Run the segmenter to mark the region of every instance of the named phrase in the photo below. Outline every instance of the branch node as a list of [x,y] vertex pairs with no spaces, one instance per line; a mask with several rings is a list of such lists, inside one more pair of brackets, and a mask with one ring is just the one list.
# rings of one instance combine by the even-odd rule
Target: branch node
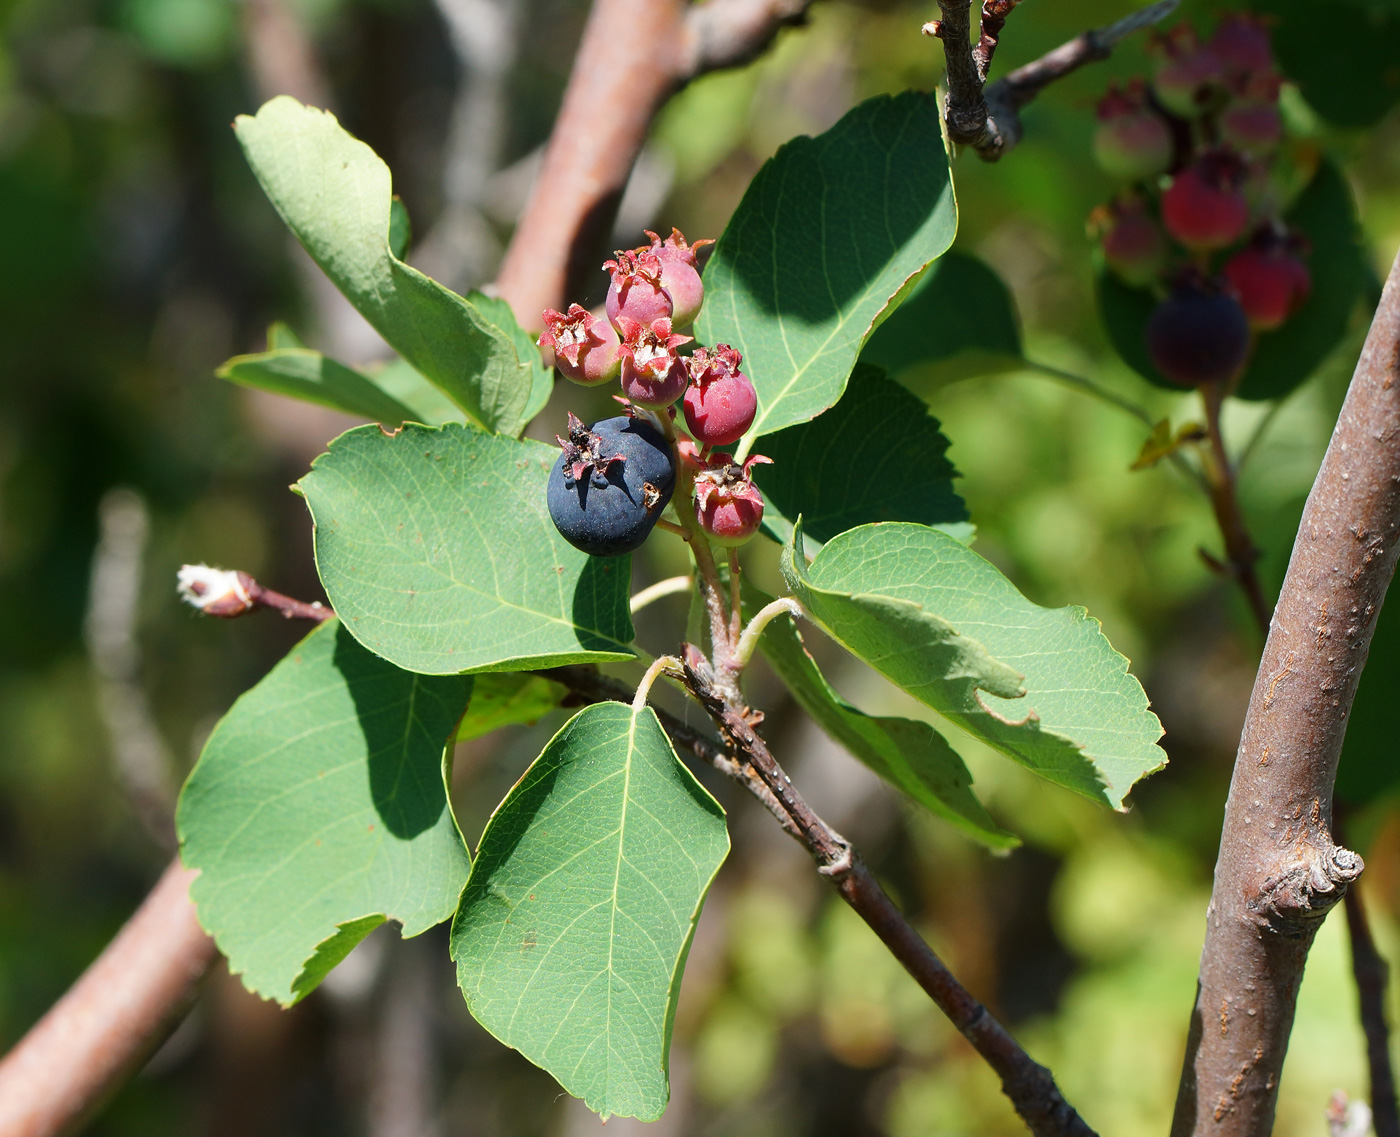
[[1359,877],[1364,867],[1363,859],[1352,850],[1331,844],[1329,839],[1327,851],[1312,846],[1303,858],[1286,867],[1282,872],[1265,880],[1257,895],[1247,906],[1250,915],[1264,928],[1286,939],[1297,939],[1310,934],[1336,903],[1342,899],[1348,886]]

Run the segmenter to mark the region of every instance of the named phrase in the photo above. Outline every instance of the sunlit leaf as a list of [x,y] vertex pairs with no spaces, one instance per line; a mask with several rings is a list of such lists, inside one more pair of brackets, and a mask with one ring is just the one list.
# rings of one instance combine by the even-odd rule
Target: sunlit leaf
[[553,1074],[562,1086],[604,1117],[618,1113],[650,1120],[660,1116],[668,1100],[668,1051],[681,974],[702,901],[729,848],[723,811],[677,758],[653,711],[603,702],[584,709],[559,732],[495,812],[484,834],[453,928],[452,949],[462,990],[474,1017],[498,1038]]
[[191,888],[200,921],[250,990],[288,1005],[305,995],[356,943],[387,918],[401,922],[404,936],[417,934],[451,916],[469,869],[469,858],[448,805],[442,757],[472,690],[470,678],[411,675],[367,652],[333,619],[314,630],[258,684],[238,700],[217,726],[181,794],[177,815],[184,864],[200,871]]
[[464,741],[483,736],[503,727],[513,725],[532,725],[546,714],[558,707],[568,691],[560,684],[540,676],[527,673],[488,673],[477,675],[473,688],[471,704],[458,729],[457,740]]

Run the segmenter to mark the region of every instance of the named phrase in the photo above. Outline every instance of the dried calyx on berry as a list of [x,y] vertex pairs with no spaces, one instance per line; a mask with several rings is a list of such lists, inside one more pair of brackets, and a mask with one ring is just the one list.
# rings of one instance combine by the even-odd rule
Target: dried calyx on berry
[[1184,118],[1196,118],[1216,108],[1224,96],[1225,69],[1210,47],[1201,43],[1193,28],[1186,24],[1179,24],[1151,44],[1160,59],[1153,81],[1153,90],[1162,106],[1172,113]]
[[1240,156],[1232,151],[1221,149],[1202,154],[1192,165],[1178,172],[1162,198],[1162,217],[1167,230],[1185,247],[1194,251],[1210,251],[1230,245],[1242,235],[1249,221],[1249,205],[1242,190],[1247,168]]
[[1093,141],[1095,156],[1101,167],[1112,176],[1129,181],[1137,181],[1156,177],[1168,169],[1173,155],[1173,141],[1169,125],[1150,105],[1146,89],[1141,79],[1134,79],[1126,88],[1112,85],[1097,107],[1097,124]]
[[608,319],[621,335],[627,334],[620,320],[628,319],[646,326],[661,318],[671,319],[674,308],[673,300],[662,283],[663,265],[657,253],[645,247],[633,250],[618,250],[613,259],[604,262],[602,268],[610,273],[611,279],[605,300],[605,309]]
[[699,347],[689,359],[690,384],[685,391],[683,406],[687,430],[705,448],[729,445],[739,440],[752,424],[757,410],[757,395],[753,384],[741,370],[742,354],[727,344],[720,343],[711,350]]
[[1138,287],[1151,284],[1167,266],[1169,250],[1167,240],[1158,221],[1149,212],[1143,199],[1136,195],[1125,195],[1107,206],[1098,207],[1090,218],[1091,229],[1099,235],[1107,267],[1127,283]]
[[553,348],[556,369],[565,378],[585,386],[597,386],[617,378],[620,372],[621,360],[621,340],[609,322],[591,313],[578,304],[571,304],[566,314],[547,308],[543,314],[545,330],[538,340],[538,346]]
[[675,351],[678,347],[691,341],[692,337],[674,333],[670,318],[658,318],[646,324],[623,316],[618,320],[623,337],[621,348],[621,386],[626,398],[639,406],[654,410],[668,407],[684,394],[689,377],[686,361]]
[[587,426],[570,413],[567,438],[558,438],[562,453],[552,469],[547,487],[547,505],[556,528],[572,545],[592,555],[609,556],[631,552],[645,541],[670,499],[675,486],[675,466],[667,440],[651,423],[639,417],[619,416]]
[[1153,363],[1161,374],[1173,383],[1186,387],[1232,380],[1246,363],[1251,341],[1250,326],[1241,305],[1222,280],[1206,280],[1195,270],[1187,270],[1179,276],[1169,297],[1161,302],[1153,312],[1146,326],[1146,344]]
[[762,495],[752,481],[752,468],[759,464],[771,464],[771,459],[760,455],[751,455],[741,466],[727,453],[712,455],[705,469],[695,477],[695,507],[697,520],[704,532],[716,543],[722,546],[736,546],[744,544],[754,536],[762,521],[764,502]]
[[1278,328],[1303,305],[1311,291],[1311,276],[1301,257],[1307,250],[1307,239],[1278,224],[1261,227],[1247,246],[1226,262],[1223,271],[1253,329],[1266,331]]
[[661,263],[661,283],[674,305],[671,315],[673,326],[677,328],[688,327],[699,315],[703,302],[703,287],[697,257],[699,250],[715,242],[710,239],[701,239],[689,245],[683,234],[673,226],[670,236],[663,241],[656,232],[644,231],[651,241],[650,251]]

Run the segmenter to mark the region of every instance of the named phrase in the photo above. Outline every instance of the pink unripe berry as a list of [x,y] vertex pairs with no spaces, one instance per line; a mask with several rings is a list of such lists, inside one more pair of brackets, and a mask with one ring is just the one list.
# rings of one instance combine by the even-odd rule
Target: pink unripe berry
[[659,318],[648,324],[643,324],[624,316],[619,319],[623,336],[621,351],[621,384],[625,396],[635,405],[652,410],[662,410],[676,401],[685,391],[689,378],[686,361],[674,351],[679,346],[690,341],[692,337],[674,334],[668,317]]
[[1234,103],[1220,115],[1219,128],[1222,141],[1246,153],[1259,154],[1273,150],[1283,137],[1283,122],[1278,108],[1274,103],[1249,101]]
[[1124,90],[1112,87],[1098,105],[1098,122],[1093,141],[1095,156],[1101,167],[1112,176],[1130,181],[1137,181],[1155,177],[1167,169],[1171,161],[1173,146],[1171,134],[1166,122],[1147,105],[1145,95],[1139,83]]
[[614,259],[604,262],[602,267],[612,275],[605,301],[605,310],[609,320],[619,333],[626,335],[620,320],[626,318],[647,326],[659,319],[672,317],[674,305],[662,282],[662,263],[657,254],[649,249],[617,251]]
[[703,531],[718,545],[731,547],[744,544],[757,532],[762,520],[764,505],[763,497],[750,478],[753,465],[772,462],[768,458],[758,455],[750,456],[742,466],[735,463],[730,454],[714,454],[706,469],[695,478],[695,506],[697,519]]
[[1178,25],[1160,45],[1166,57],[1159,66],[1153,80],[1153,89],[1161,105],[1174,114],[1187,118],[1195,118],[1208,111],[1221,95],[1225,72],[1220,60],[1206,47],[1200,44],[1189,25]]
[[1239,238],[1249,221],[1249,204],[1240,189],[1245,169],[1236,156],[1226,153],[1204,155],[1196,164],[1178,173],[1162,197],[1162,217],[1168,232],[1190,250],[1207,251],[1227,246]]
[[718,344],[712,353],[703,348],[697,349],[689,362],[691,381],[685,393],[683,407],[687,427],[692,436],[704,447],[726,446],[738,441],[752,424],[757,408],[757,395],[752,383],[741,370],[742,354],[726,344]]
[[1228,72],[1234,75],[1257,74],[1272,71],[1274,64],[1269,34],[1262,21],[1256,16],[1235,12],[1222,18],[1209,42],[1210,50]]
[[688,327],[699,315],[703,302],[703,287],[697,259],[698,250],[714,242],[709,239],[699,240],[692,245],[688,244],[680,231],[673,227],[671,235],[663,241],[655,232],[645,231],[652,242],[649,251],[655,254],[661,263],[661,283],[673,303],[672,322],[675,328]]
[[538,340],[539,346],[554,349],[556,370],[566,379],[585,386],[596,386],[616,379],[621,371],[620,339],[610,324],[577,304],[572,304],[566,314],[550,309],[544,311],[545,330]]
[[1261,331],[1274,330],[1283,324],[1308,298],[1312,280],[1306,266],[1289,248],[1287,242],[1267,238],[1253,243],[1233,256],[1224,266],[1224,274],[1234,291],[1252,327]]
[[1102,245],[1107,266],[1126,283],[1140,287],[1152,283],[1166,266],[1168,254],[1166,237],[1157,221],[1147,213],[1141,202],[1134,198],[1116,203],[1109,213],[1110,220],[1102,238]]

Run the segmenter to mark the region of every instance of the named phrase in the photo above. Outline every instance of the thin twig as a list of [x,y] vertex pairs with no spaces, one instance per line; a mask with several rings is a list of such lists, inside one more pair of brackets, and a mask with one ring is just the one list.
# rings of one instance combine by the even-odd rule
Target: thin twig
[[1225,817],[1185,1061],[1172,1130],[1173,1136],[1264,1137],[1272,1130],[1279,1081],[1308,950],[1321,920],[1362,870],[1361,857],[1337,844],[1330,830],[1333,788],[1346,724],[1380,610],[1400,551],[1400,262],[1396,256],[1322,465],[1308,499],[1258,671],[1235,763]]
[[813,812],[754,729],[755,716],[737,703],[696,648],[687,645],[684,660],[689,688],[720,729],[729,751],[755,772],[795,825],[797,839],[806,847],[825,876],[997,1074],[1015,1110],[1036,1137],[1093,1137],[1093,1132],[1064,1099],[1049,1070],[1034,1061],[988,1010],[959,982],[893,903],[850,843]]
[[1354,883],[1345,891],[1344,904],[1349,934],[1353,974],[1357,988],[1361,1022],[1366,1040],[1372,1116],[1375,1137],[1400,1137],[1400,1111],[1397,1107],[1396,1085],[1389,1050],[1390,1032],[1386,1009],[1389,968],[1374,942],[1358,885]]
[[217,955],[214,943],[200,927],[187,891],[194,874],[173,861],[135,914],[85,973],[0,1062],[0,1133],[7,1137],[53,1137],[74,1131],[145,1058],[185,1013],[202,977]]
[[[978,69],[978,56],[969,39],[968,5],[960,0],[938,0],[945,20],[924,26],[924,32],[943,40],[949,87],[944,111],[951,140],[960,145],[972,146],[982,159],[994,162],[1020,142],[1023,130],[1019,112],[1046,87],[1086,64],[1108,58],[1116,44],[1130,34],[1161,21],[1176,9],[1180,0],[1160,0],[1105,27],[1087,31],[985,88],[986,72]],[[984,6],[982,29],[978,49],[984,50],[987,64],[1001,28],[996,14],[1006,3],[989,0]],[[988,20],[986,9],[993,9],[992,50],[984,49]]]
[[1208,384],[1202,390],[1206,421],[1207,447],[1203,454],[1207,490],[1224,544],[1226,557],[1224,568],[1239,584],[1244,593],[1253,616],[1263,635],[1267,636],[1272,613],[1255,568],[1260,555],[1250,536],[1238,498],[1236,473],[1225,448],[1220,421],[1225,391],[1220,384]]

